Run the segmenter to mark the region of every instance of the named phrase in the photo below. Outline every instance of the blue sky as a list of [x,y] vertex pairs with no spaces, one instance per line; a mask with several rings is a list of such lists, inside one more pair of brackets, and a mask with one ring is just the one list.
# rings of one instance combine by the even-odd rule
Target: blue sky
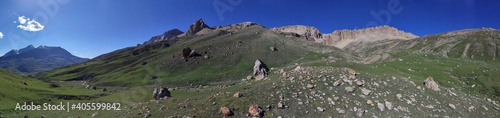
[[[152,1],[136,0],[14,0],[0,0],[0,31],[4,35],[0,40],[0,56],[11,50],[22,48],[30,44],[36,45],[61,46],[75,55],[90,58],[119,49],[140,44],[154,36],[159,35],[168,30],[176,28],[185,32],[193,22],[201,18],[210,26],[225,25],[249,21],[258,23],[270,28],[291,25],[303,25],[316,27],[323,33],[330,33],[335,30],[346,29],[356,29],[368,27],[375,25],[388,25],[421,36],[458,30],[474,28],[489,27],[500,29],[499,0],[483,0],[479,1],[471,0],[321,0],[204,0],[158,0]],[[39,31],[27,31],[19,27],[20,23],[18,18],[22,16],[34,20],[44,27]]]

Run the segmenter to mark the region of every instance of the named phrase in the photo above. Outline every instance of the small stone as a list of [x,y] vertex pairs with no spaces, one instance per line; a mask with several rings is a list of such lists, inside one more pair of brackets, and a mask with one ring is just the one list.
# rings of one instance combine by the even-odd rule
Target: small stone
[[339,99],[339,97],[334,97],[333,100],[338,101]]
[[449,106],[454,109],[456,109],[455,105],[450,103]]
[[343,114],[347,112],[346,111],[342,109],[338,111],[339,114]]
[[470,113],[473,109],[474,111],[474,106],[470,106],[468,109],[468,110]]
[[399,99],[403,96],[401,94],[396,94],[397,98]]
[[238,98],[242,96],[243,95],[238,92],[236,92],[233,96],[233,97],[237,97]]
[[385,101],[385,104],[388,109],[388,110],[392,110],[393,107],[391,102]]
[[380,103],[378,103],[378,108],[381,110],[379,111],[384,111],[384,104]]
[[94,112],[92,116],[92,117],[96,117],[98,114],[98,112]]
[[362,93],[365,95],[369,95],[372,91],[364,88],[361,88]]
[[354,87],[345,87],[345,89],[348,93],[352,93],[355,89]]
[[358,82],[357,80],[356,85],[361,86],[363,86],[363,82],[359,81]]
[[365,111],[366,110],[360,109],[357,110],[357,115],[358,117],[362,117],[364,115]]
[[339,81],[334,82],[334,84],[333,84],[335,87],[341,85],[341,80],[337,80]]
[[314,86],[310,84],[309,85],[308,83],[307,88],[311,89],[315,87]]
[[278,108],[283,109],[284,107],[284,106],[280,101],[278,104]]
[[317,107],[317,110],[321,112],[325,111],[324,110],[323,108],[319,107]]
[[488,108],[486,106],[482,105],[483,108],[487,111],[488,111]]
[[373,104],[371,100],[367,100],[367,104],[370,105],[372,105]]

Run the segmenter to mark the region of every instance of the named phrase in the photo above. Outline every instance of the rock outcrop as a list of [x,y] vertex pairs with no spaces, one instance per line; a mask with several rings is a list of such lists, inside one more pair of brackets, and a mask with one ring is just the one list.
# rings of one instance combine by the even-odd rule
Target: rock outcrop
[[440,91],[438,84],[435,82],[431,76],[428,77],[428,78],[424,80],[424,84],[426,87],[431,89],[435,91]]
[[333,46],[340,48],[343,48],[349,44],[355,42],[370,42],[387,39],[402,39],[406,40],[411,39],[418,38],[418,36],[408,33],[404,32],[392,27],[387,26],[383,26],[352,30],[345,29],[343,30],[336,30],[330,34],[323,34],[316,28],[307,26],[297,25],[295,26],[287,26],[274,28],[270,28],[270,30],[280,33],[286,36],[291,36],[303,38],[303,39],[317,42],[323,44]]
[[162,86],[158,86],[158,88],[157,86],[153,92],[153,98],[156,99],[163,99],[167,97],[171,97],[170,93],[167,88],[166,88]]
[[205,24],[201,18],[198,20],[190,26],[188,30],[185,35],[190,36],[190,35],[194,35],[200,31],[205,28],[209,28],[209,26]]
[[300,37],[307,40],[314,41],[317,39],[318,39],[322,38],[322,34],[317,28],[306,26],[300,25],[296,25],[294,26],[288,26],[276,28],[270,28],[271,31],[275,31],[275,32],[290,36],[295,36]]
[[238,31],[244,28],[246,28],[252,26],[260,26],[265,27],[257,23],[251,22],[242,22],[244,23],[239,23],[223,26],[216,26],[212,27],[212,29],[219,30],[225,30],[231,32]]
[[264,78],[266,76],[267,76],[269,70],[266,64],[259,59],[258,58],[255,62],[254,68],[253,75],[256,80],[260,80]]
[[156,42],[167,40],[168,40],[179,35],[185,33],[177,29],[171,29],[173,30],[166,31],[164,34],[152,37],[149,41],[145,41],[142,45],[145,45],[150,44]]

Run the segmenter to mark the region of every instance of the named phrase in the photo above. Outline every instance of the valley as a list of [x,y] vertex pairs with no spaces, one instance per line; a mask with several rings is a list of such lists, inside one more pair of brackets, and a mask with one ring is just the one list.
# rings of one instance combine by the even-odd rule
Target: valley
[[[200,19],[191,25],[187,32],[177,31],[154,37],[141,45],[120,49],[83,62],[55,68],[30,77],[2,69],[0,75],[1,86],[0,93],[0,116],[7,117],[250,117],[254,116],[261,117],[498,117],[500,90],[500,63],[495,57],[500,54],[500,30],[488,28],[462,30],[419,37],[387,26],[368,28],[370,32],[364,30],[354,30],[349,34],[350,38],[326,38],[329,34],[312,33],[311,28],[287,29],[278,30],[249,22],[220,26],[209,27]],[[14,109],[18,102],[51,103],[121,103],[121,110],[62,111],[18,111]],[[164,99],[155,99],[151,97],[158,86],[164,86],[169,92],[171,96]],[[394,32],[387,36],[371,40],[362,37],[377,37],[388,32]],[[256,66],[256,60],[260,60],[268,67]],[[260,78],[260,71],[265,71],[264,77]],[[435,82],[437,86],[428,85],[430,81]],[[336,42],[344,42],[347,44],[335,45]]]

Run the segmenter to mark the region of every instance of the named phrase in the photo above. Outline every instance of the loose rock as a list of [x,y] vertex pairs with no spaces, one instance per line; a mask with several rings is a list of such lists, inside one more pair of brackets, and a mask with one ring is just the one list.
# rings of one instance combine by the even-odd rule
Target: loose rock
[[424,80],[424,84],[426,87],[431,89],[435,91],[440,91],[438,84],[435,82],[431,76],[428,77],[428,78]]
[[153,92],[153,99],[163,99],[169,97],[171,97],[170,92],[167,90],[169,89],[167,89],[162,86],[158,86],[158,88],[157,86]]
[[263,111],[258,105],[251,105],[249,108],[249,112],[252,116],[257,117],[261,117],[263,114],[262,115]]
[[269,69],[266,64],[265,64],[259,59],[258,58],[255,62],[254,68],[253,75],[254,76],[256,80],[261,80],[266,76],[267,76]]

